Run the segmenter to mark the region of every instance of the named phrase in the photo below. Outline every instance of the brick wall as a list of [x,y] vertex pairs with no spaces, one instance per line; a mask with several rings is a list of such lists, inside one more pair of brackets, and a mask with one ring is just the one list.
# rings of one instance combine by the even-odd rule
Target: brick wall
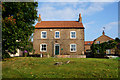
[[[84,29],[35,29],[33,41],[33,48],[35,49],[35,53],[37,54],[44,53],[42,54],[49,53],[51,57],[52,56],[54,55],[54,44],[58,43],[60,44],[60,55],[62,54],[66,55],[64,54],[73,54],[75,55],[80,54],[84,54]],[[42,43],[46,43],[47,45],[47,52],[40,52],[40,44]],[[70,45],[71,43],[75,43],[77,46],[77,51],[75,52],[70,52]],[[47,39],[41,39],[41,31],[47,31]],[[70,31],[76,31],[76,39],[70,39]],[[56,39],[54,38],[55,32],[56,31],[60,31],[60,39]],[[61,49],[62,47],[63,49],[62,51]]]
[[110,40],[114,40],[113,39],[105,35],[103,35],[99,37],[95,40],[95,44],[97,44],[97,41],[100,41],[100,43],[106,42]]

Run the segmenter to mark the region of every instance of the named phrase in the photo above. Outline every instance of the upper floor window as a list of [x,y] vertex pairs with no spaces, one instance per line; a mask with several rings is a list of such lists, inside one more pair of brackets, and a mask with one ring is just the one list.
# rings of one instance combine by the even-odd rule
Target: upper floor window
[[46,39],[47,37],[47,32],[46,31],[42,31],[41,34],[41,38]]
[[76,31],[71,31],[70,34],[70,38],[75,39],[76,37]]
[[47,44],[40,44],[40,51],[42,52],[46,52],[47,50]]
[[70,44],[70,52],[76,52],[76,44]]
[[60,32],[59,31],[55,31],[55,38],[60,38]]
[[97,44],[100,44],[100,41],[97,41]]

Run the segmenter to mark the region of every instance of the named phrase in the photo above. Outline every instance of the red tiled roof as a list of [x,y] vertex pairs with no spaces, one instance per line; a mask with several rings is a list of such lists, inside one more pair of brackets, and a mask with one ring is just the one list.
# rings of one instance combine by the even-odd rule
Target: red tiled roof
[[35,27],[36,28],[84,28],[82,23],[80,23],[77,21],[41,21],[41,22],[36,24]]
[[93,41],[85,41],[85,44],[93,44]]
[[99,39],[104,38],[105,38],[105,37],[109,39],[109,40],[113,40],[115,39],[108,37],[110,36],[104,35],[102,35],[95,40]]

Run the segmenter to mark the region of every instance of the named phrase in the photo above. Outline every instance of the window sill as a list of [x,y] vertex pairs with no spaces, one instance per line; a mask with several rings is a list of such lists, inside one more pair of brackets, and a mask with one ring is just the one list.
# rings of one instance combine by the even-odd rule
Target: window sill
[[43,39],[48,39],[46,38],[40,38]]
[[72,39],[77,39],[75,38],[69,38]]
[[53,38],[56,39],[61,39],[59,38]]
[[46,51],[39,51],[42,52],[48,52]]
[[69,51],[73,53],[76,52],[78,51],[76,51]]

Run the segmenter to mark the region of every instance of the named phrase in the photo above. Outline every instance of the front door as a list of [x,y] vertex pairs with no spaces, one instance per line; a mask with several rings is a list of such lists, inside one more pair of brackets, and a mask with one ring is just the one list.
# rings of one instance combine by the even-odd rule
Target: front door
[[55,55],[59,55],[59,53],[60,45],[59,44],[55,44]]

